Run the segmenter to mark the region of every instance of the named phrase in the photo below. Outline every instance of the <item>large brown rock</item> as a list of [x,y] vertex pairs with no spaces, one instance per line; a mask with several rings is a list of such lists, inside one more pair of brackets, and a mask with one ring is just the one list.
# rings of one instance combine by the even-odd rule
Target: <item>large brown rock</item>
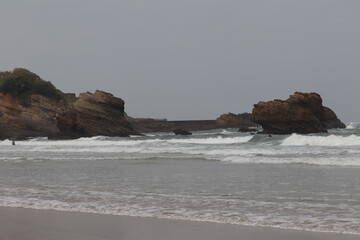
[[56,132],[57,130],[55,118],[59,110],[64,108],[66,105],[63,100],[59,101],[54,101],[46,97],[39,95],[31,95],[26,101],[15,98],[10,94],[5,95],[0,93],[0,139],[24,139],[30,137],[45,137]]
[[333,111],[327,108],[322,105],[322,99],[318,93],[304,93],[296,92],[286,100],[277,100],[266,102],[260,102],[254,105],[252,113],[255,121],[263,127],[263,133],[274,134],[280,134],[303,133],[301,134],[312,133],[327,132],[327,129],[332,128],[342,128],[346,126],[338,119]]
[[133,128],[130,122],[126,119],[124,109],[124,101],[121,99],[113,96],[112,94],[97,90],[94,94],[89,92],[80,94],[77,100],[61,113],[57,118],[57,126],[60,131],[50,137],[53,138],[69,138],[88,137],[101,135],[104,136],[122,136],[120,137],[128,136],[132,134],[138,134]]

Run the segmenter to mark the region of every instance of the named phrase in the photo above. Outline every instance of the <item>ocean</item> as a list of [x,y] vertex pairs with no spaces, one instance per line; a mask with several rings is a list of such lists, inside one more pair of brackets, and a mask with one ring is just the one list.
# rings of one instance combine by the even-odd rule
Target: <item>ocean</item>
[[192,136],[176,136],[170,133],[155,133],[127,138],[105,137],[101,136],[74,140],[56,141],[39,138],[16,142],[14,147],[9,140],[0,141],[0,206],[121,215],[178,219],[194,221],[214,222],[252,226],[261,226],[312,231],[360,234],[360,123],[350,123],[346,129],[330,130],[328,134],[290,135],[252,135],[248,133],[240,133],[233,129],[194,132]]

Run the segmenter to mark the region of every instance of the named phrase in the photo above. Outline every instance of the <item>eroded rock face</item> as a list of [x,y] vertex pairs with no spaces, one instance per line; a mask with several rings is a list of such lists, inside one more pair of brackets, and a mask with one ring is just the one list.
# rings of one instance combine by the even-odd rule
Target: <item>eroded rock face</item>
[[39,95],[31,95],[25,104],[18,99],[13,98],[11,94],[5,94],[7,95],[0,94],[0,139],[24,139],[30,137],[45,137],[56,132],[57,131],[56,120],[56,114],[67,105],[63,101],[53,101],[46,97]]
[[112,94],[97,90],[94,94],[89,92],[80,94],[75,103],[71,105],[60,114],[57,116],[57,126],[60,131],[52,136],[50,138],[72,138],[98,136],[100,135],[105,136],[122,136],[120,137],[128,136],[132,134],[139,134],[133,130],[131,123],[126,119],[124,111],[124,101],[121,99],[113,96]]
[[322,105],[322,100],[319,94],[315,93],[304,93],[296,92],[286,100],[277,100],[266,102],[261,102],[255,104],[252,112],[255,122],[259,124],[263,127],[263,133],[272,134],[281,134],[302,133],[300,134],[312,133],[327,132],[327,129],[332,128],[342,128],[346,126],[339,120],[331,109],[327,108]]
[[326,129],[339,128],[346,128],[346,126],[345,124],[341,122],[341,120],[337,118],[336,114],[329,108],[324,106],[324,117],[323,122],[325,125]]

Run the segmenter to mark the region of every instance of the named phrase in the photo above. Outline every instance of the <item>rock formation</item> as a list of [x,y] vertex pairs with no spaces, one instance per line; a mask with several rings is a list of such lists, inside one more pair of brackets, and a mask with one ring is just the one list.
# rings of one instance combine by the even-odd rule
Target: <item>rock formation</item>
[[72,138],[96,136],[100,135],[107,136],[118,136],[122,137],[134,134],[138,134],[138,132],[134,131],[130,122],[126,119],[124,111],[124,101],[121,99],[113,96],[112,94],[97,90],[94,94],[89,92],[80,94],[77,100],[57,116],[57,126],[60,131],[50,137],[53,138]]
[[73,93],[66,94],[55,88],[51,82],[43,80],[37,75],[25,69],[19,68],[9,72],[0,72],[0,139],[22,139],[30,137],[70,138],[87,137],[102,135],[107,136],[127,136],[144,132],[173,132],[185,135],[185,131],[177,131],[182,128],[191,131],[208,130],[219,128],[238,128],[242,131],[250,131],[254,127],[261,125],[265,133],[274,134],[305,133],[325,132],[330,128],[344,128],[345,126],[331,109],[323,106],[321,97],[315,93],[302,93],[296,92],[285,101],[277,100],[255,104],[252,114],[247,113],[239,114],[227,113],[214,120],[170,121],[163,119],[137,119],[128,117],[124,111],[124,101],[108,93],[101,91],[83,93],[78,97]]
[[30,96],[25,105],[23,101],[13,97],[10,93],[6,94],[0,94],[0,139],[22,139],[30,137],[45,137],[56,132],[57,130],[55,118],[58,111],[66,106],[63,100],[59,101],[55,101],[43,96],[34,94]]
[[255,122],[259,124],[263,127],[263,133],[270,134],[281,134],[302,133],[300,134],[312,133],[327,132],[327,129],[332,128],[342,128],[346,126],[338,119],[333,111],[327,108],[322,105],[322,100],[319,94],[315,93],[304,93],[296,92],[286,100],[277,100],[266,102],[260,102],[254,105],[253,111],[252,111]]

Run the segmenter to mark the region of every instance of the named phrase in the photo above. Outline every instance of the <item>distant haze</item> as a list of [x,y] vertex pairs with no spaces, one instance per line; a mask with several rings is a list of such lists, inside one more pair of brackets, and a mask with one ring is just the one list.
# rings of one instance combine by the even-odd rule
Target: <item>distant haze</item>
[[324,105],[332,108],[343,121],[360,121],[360,0],[303,0],[299,1],[281,0],[137,0],[70,0],[53,1],[43,0],[2,0],[0,4],[0,71],[23,67],[33,71],[65,92],[77,93],[99,89],[107,91],[125,100],[127,113],[131,116],[176,119],[214,119],[223,113],[231,112],[238,113],[251,111],[253,104],[261,100],[284,99],[295,91],[316,92],[322,96]]

